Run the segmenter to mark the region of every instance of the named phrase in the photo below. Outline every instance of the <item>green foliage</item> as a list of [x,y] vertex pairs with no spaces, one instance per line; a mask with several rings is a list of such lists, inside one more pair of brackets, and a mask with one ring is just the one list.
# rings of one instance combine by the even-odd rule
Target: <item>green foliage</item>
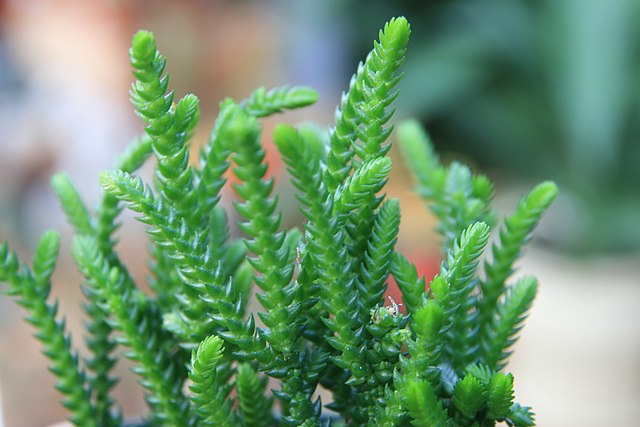
[[487,409],[488,409],[487,418],[496,420],[505,418],[509,415],[509,411],[514,399],[513,392],[513,376],[510,374],[505,374],[498,372],[492,376],[488,386]]
[[[407,346],[412,357],[403,362],[403,370],[405,377],[409,378],[414,377],[427,379],[436,387],[440,387],[441,373],[435,367],[440,364],[441,356],[444,345],[441,335],[445,323],[446,315],[445,311],[441,305],[435,301],[431,301],[414,312],[415,317],[411,325],[411,329],[416,338],[407,341]],[[400,381],[397,387],[402,388],[402,381]]]
[[434,288],[434,298],[442,304],[448,315],[449,321],[446,327],[447,337],[445,348],[446,359],[449,359],[454,369],[458,371],[464,369],[470,361],[474,359],[476,348],[475,342],[477,333],[474,327],[475,313],[470,312],[473,301],[472,291],[476,285],[474,278],[478,264],[478,260],[489,238],[489,226],[479,221],[463,231],[459,239],[447,255],[447,262],[443,262],[440,274],[447,284],[442,290]]
[[384,185],[387,176],[391,169],[391,162],[389,158],[385,157],[381,157],[362,164],[353,175],[347,178],[343,185],[338,189],[334,195],[334,209],[339,215],[354,210],[368,199],[368,195],[377,193]]
[[403,295],[403,300],[408,312],[415,312],[421,305],[422,299],[425,294],[426,285],[424,277],[418,277],[416,266],[411,264],[402,254],[395,252],[392,257],[391,271],[396,282]]
[[[521,199],[514,213],[504,220],[504,225],[499,236],[499,245],[494,245],[492,249],[493,260],[485,264],[486,278],[480,285],[483,297],[478,304],[478,320],[483,343],[483,351],[487,354],[490,346],[487,342],[495,335],[495,322],[493,318],[499,297],[505,293],[506,281],[513,271],[514,264],[521,254],[522,248],[542,215],[557,195],[557,186],[551,182],[544,182],[535,187],[529,194]],[[528,292],[535,294],[535,285],[534,289]],[[528,303],[534,298],[532,294]]]
[[147,401],[153,410],[152,419],[157,422],[166,423],[170,425],[181,425],[188,416],[187,400],[180,392],[182,378],[177,368],[179,364],[168,347],[170,344],[165,331],[155,332],[153,325],[160,320],[156,313],[142,311],[137,302],[136,294],[141,291],[127,287],[125,275],[115,267],[110,269],[107,261],[103,258],[95,241],[85,236],[79,236],[74,239],[72,251],[79,269],[87,279],[91,288],[95,292],[94,297],[100,301],[110,315],[110,323],[113,329],[121,333],[118,342],[129,350],[124,355],[137,364],[133,370],[141,376],[141,383],[147,391]]
[[452,423],[443,407],[442,401],[438,397],[430,382],[423,380],[417,380],[409,383],[403,391],[403,396],[404,404],[408,412],[412,419],[411,424],[417,427],[440,427],[451,426]]
[[484,362],[493,367],[502,368],[503,366],[502,362],[510,353],[505,351],[514,343],[517,338],[515,336],[520,329],[535,296],[537,289],[537,282],[535,278],[531,277],[524,277],[507,290],[504,300],[498,306],[497,311],[492,320],[492,334],[482,343],[482,347],[485,352],[484,357]]
[[278,113],[286,109],[294,109],[314,104],[318,98],[317,92],[310,88],[300,86],[291,88],[287,86],[281,86],[268,91],[264,88],[260,88],[254,91],[248,99],[244,100],[241,104],[249,114],[255,117],[264,117]]
[[[359,64],[356,74],[352,77],[348,91],[343,96],[341,105],[336,111],[336,123],[330,134],[330,150],[327,157],[327,169],[324,175],[325,182],[330,192],[334,192],[349,174],[352,168],[351,161],[355,151],[362,161],[374,156],[384,155],[389,148],[381,145],[390,133],[390,128],[384,130],[383,125],[391,118],[392,114],[387,108],[396,96],[392,91],[400,79],[397,71],[403,60],[410,32],[409,25],[404,17],[390,20],[380,32],[380,40],[374,44],[374,48],[363,63]],[[361,141],[363,145],[356,145],[357,139]]]
[[[98,304],[99,300],[90,286],[84,286],[83,290],[88,300],[83,306],[89,318],[85,324],[87,345],[93,356],[85,361],[90,374],[88,380],[96,410],[96,418],[102,426],[119,426],[121,421],[118,408],[114,409],[114,402],[110,395],[110,391],[117,381],[110,373],[117,360],[112,355],[117,345],[112,334],[112,329],[108,321],[109,314]],[[51,183],[69,222],[77,235],[94,236],[103,255],[111,266],[118,266],[125,274],[126,271],[113,249],[115,242],[113,236],[117,228],[116,218],[121,210],[118,199],[108,193],[104,194],[94,215],[86,208],[70,178],[66,174],[60,173],[53,176]],[[116,163],[116,168],[129,172],[137,170],[151,154],[150,138],[142,137],[133,141],[119,157]]]
[[250,364],[244,363],[239,366],[237,372],[236,383],[238,406],[239,413],[242,415],[242,425],[245,427],[259,427],[266,424],[268,425],[273,422],[272,407],[273,398],[266,398],[265,393],[268,377],[264,376],[260,377],[258,373]]
[[[386,280],[390,272],[390,265],[400,227],[400,208],[397,199],[392,199],[384,202],[377,213],[362,268],[362,277],[357,283],[359,298],[358,302],[362,307],[361,315],[368,317],[369,313],[379,302],[382,298],[386,287]],[[369,320],[364,317],[363,321]]]
[[[439,358],[440,375],[429,378],[433,386],[441,385],[445,395],[453,398],[449,413],[459,426],[473,425],[477,421],[493,425],[490,420],[506,420],[513,425],[533,425],[533,417],[529,409],[513,403],[513,377],[495,371],[503,368],[535,296],[537,283],[533,277],[525,277],[512,284],[508,283],[517,260],[541,216],[557,195],[557,187],[550,181],[539,185],[520,201],[514,213],[505,219],[498,240],[492,247],[492,259],[485,264],[485,278],[478,273],[479,260],[485,251],[489,236],[489,225],[495,221],[490,205],[493,189],[492,183],[485,176],[474,176],[468,167],[455,162],[448,166],[442,165],[434,152],[428,137],[416,122],[406,122],[399,129],[401,148],[417,180],[419,193],[428,201],[433,212],[440,220],[438,228],[444,239],[445,258],[440,273],[430,283],[430,297],[441,305],[447,315],[438,339],[443,351]],[[420,293],[416,287],[417,274],[400,254],[394,257],[393,272],[410,306],[418,304]],[[411,345],[408,352],[413,355]]]
[[[20,262],[4,243],[0,247],[0,278],[28,313],[27,320],[34,325],[76,426],[120,426],[120,411],[110,397],[114,349],[119,346],[133,363],[151,409],[148,424],[174,426],[322,426],[328,422],[317,392],[320,385],[334,396],[324,407],[336,412],[346,425],[492,426],[501,421],[517,426],[534,425],[532,410],[514,403],[513,376],[500,372],[535,296],[537,282],[531,276],[508,284],[514,265],[539,218],[557,193],[554,184],[542,183],[519,204],[515,213],[506,219],[483,278],[477,268],[490,236],[492,183],[459,163],[441,166],[424,133],[414,122],[402,125],[398,136],[418,179],[421,194],[432,201],[444,239],[442,269],[425,290],[426,281],[396,248],[400,225],[400,204],[382,193],[392,166],[387,154],[393,101],[410,29],[404,17],[387,22],[366,61],[360,65],[336,115],[336,126],[329,132],[307,126],[277,125],[273,139],[285,162],[306,220],[303,229],[283,230],[273,177],[268,177],[259,118],[315,102],[317,94],[306,87],[259,89],[243,101],[225,100],[197,164],[191,164],[189,141],[199,116],[198,98],[189,94],[174,104],[163,59],[150,32],[135,34],[130,53],[135,78],[130,99],[145,124],[145,135],[134,141],[117,163],[117,167],[100,175],[104,194],[96,210],[87,208],[68,176],[58,173],[51,182],[75,234],[71,251],[84,280],[87,340],[91,354],[83,365],[74,353],[63,322],[57,321],[57,305],[46,303],[58,248],[58,235],[48,231],[40,242],[31,268]],[[146,225],[153,262],[150,295],[144,293],[131,277],[114,248],[117,217],[125,205]],[[234,174],[236,221],[243,236],[230,238],[230,214],[220,202],[228,169]],[[394,301],[383,297],[391,274],[402,291],[406,312]],[[152,155],[156,163],[152,186],[134,173]],[[259,325],[248,309],[254,283],[257,289]]]
[[487,399],[486,394],[486,388],[477,378],[472,375],[467,375],[456,383],[453,394],[453,403],[463,416],[470,418],[474,417],[485,403]]
[[90,392],[86,384],[86,373],[79,365],[78,355],[72,351],[70,338],[65,329],[65,322],[57,320],[57,303],[47,303],[50,289],[50,279],[57,257],[59,245],[59,237],[56,232],[46,231],[40,240],[36,250],[32,269],[21,263],[14,253],[10,252],[6,244],[0,245],[0,280],[9,284],[8,293],[16,296],[18,304],[24,307],[28,313],[25,320],[36,328],[36,338],[43,343],[43,352],[51,362],[49,369],[58,379],[56,387],[64,396],[63,404],[71,413],[70,421],[77,425],[98,427],[98,420],[94,417],[95,409],[90,400]]
[[475,222],[482,221],[490,225],[494,222],[490,206],[493,190],[492,183],[484,176],[473,176],[469,167],[456,162],[451,163],[447,168],[441,165],[437,156],[434,152],[428,136],[418,123],[414,121],[403,123],[399,130],[399,134],[401,143],[400,147],[417,180],[417,191],[427,200],[432,202],[430,207],[439,220],[438,229],[445,239],[443,249],[452,247],[455,241],[465,228]]
[[507,421],[513,425],[517,427],[521,427],[534,426],[535,424],[534,414],[529,407],[523,407],[516,403],[510,408],[510,413],[509,417]]
[[[199,418],[199,425],[208,427],[221,426],[235,426],[239,422],[231,408],[231,402],[227,398],[231,388],[227,383],[228,378],[221,369],[224,349],[223,339],[215,336],[206,337],[199,345],[198,348],[193,350],[191,358],[191,365],[189,375],[192,383],[189,387],[193,393],[191,400],[195,411]],[[186,425],[185,420],[182,421]]]

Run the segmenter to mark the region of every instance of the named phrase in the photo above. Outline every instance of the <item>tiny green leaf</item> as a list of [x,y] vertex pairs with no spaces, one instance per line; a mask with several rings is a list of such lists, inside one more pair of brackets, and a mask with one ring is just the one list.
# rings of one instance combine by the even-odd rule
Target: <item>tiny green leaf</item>
[[514,399],[513,390],[513,376],[510,374],[506,374],[498,372],[492,376],[488,386],[488,390],[487,409],[488,407],[487,418],[495,420],[508,417]]
[[420,380],[416,381],[410,381],[402,392],[403,398],[403,402],[409,413],[412,419],[411,424],[417,427],[442,427],[453,426],[452,422],[447,415],[447,411],[443,408],[441,400],[437,397],[433,388],[429,382],[425,380]]
[[469,418],[473,418],[486,402],[487,398],[487,394],[485,386],[477,378],[472,375],[468,375],[456,383],[453,394],[453,402],[457,409],[465,416]]

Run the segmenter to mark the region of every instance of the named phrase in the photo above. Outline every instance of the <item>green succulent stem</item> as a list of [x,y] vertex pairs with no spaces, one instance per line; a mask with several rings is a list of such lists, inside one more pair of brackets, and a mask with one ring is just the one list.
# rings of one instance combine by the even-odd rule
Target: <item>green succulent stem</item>
[[250,114],[257,118],[266,117],[286,110],[300,108],[314,104],[318,98],[318,93],[311,88],[303,86],[290,87],[286,85],[274,88],[268,91],[263,87],[257,89],[251,93],[251,95],[240,103]]
[[478,302],[478,320],[483,348],[486,357],[492,358],[494,356],[487,356],[487,352],[503,351],[500,349],[494,349],[487,343],[495,333],[494,329],[496,325],[493,318],[499,299],[507,289],[506,282],[512,273],[515,263],[522,253],[523,247],[528,241],[533,230],[543,214],[554,200],[558,192],[556,184],[549,182],[543,182],[537,186],[527,195],[520,200],[515,212],[504,220],[504,225],[500,232],[499,244],[493,246],[492,250],[493,260],[485,264],[486,278],[480,285],[482,297]]
[[[86,360],[87,367],[92,373],[88,380],[92,391],[92,397],[96,410],[96,418],[103,426],[119,426],[121,422],[120,410],[114,412],[115,403],[109,393],[118,380],[110,375],[116,360],[112,355],[117,343],[112,336],[112,330],[107,320],[110,315],[99,305],[99,298],[87,287],[83,287],[87,300],[83,306],[90,319],[85,324],[87,332],[87,345],[91,351],[93,357]],[[51,183],[69,222],[71,223],[77,235],[93,236],[97,239],[100,250],[111,266],[115,266],[126,271],[113,247],[115,243],[113,236],[117,228],[116,219],[122,209],[117,198],[107,193],[103,194],[94,216],[89,212],[69,176],[63,173],[59,173],[53,176]],[[151,145],[149,137],[141,137],[134,140],[119,157],[116,164],[119,169],[133,172],[141,166],[151,153]],[[130,277],[126,274],[131,287],[135,286]],[[146,304],[145,299],[140,299],[141,304]]]
[[242,417],[242,427],[259,427],[263,425],[273,423],[272,404],[274,399],[270,399],[265,396],[267,384],[267,377],[260,377],[257,371],[248,363],[243,363],[238,368],[236,380],[238,410]]
[[256,352],[253,319],[244,320],[246,305],[234,281],[223,276],[218,262],[209,255],[205,237],[189,229],[184,223],[179,224],[175,213],[154,196],[152,190],[139,179],[122,172],[107,172],[100,178],[105,189],[128,203],[131,209],[140,214],[140,221],[154,225],[150,233],[160,247],[166,248],[173,258],[179,273],[179,279],[184,285],[179,301],[181,305],[180,310],[165,317],[165,323],[173,332],[182,336],[186,346],[194,346],[219,328],[224,328],[219,332],[224,338],[237,345],[241,345],[245,351]]
[[391,271],[396,282],[402,294],[403,302],[408,312],[414,312],[422,305],[423,297],[425,296],[426,284],[424,276],[418,278],[418,273],[416,267],[407,260],[405,256],[400,253],[396,252],[392,255]]
[[127,357],[138,364],[133,370],[140,375],[140,381],[147,392],[147,401],[154,410],[152,417],[156,421],[177,426],[187,425],[188,415],[188,407],[187,402],[179,391],[181,386],[181,379],[176,370],[176,365],[168,352],[166,336],[159,335],[151,328],[151,324],[158,321],[159,317],[147,318],[148,313],[141,312],[135,302],[131,290],[126,284],[126,277],[116,268],[111,268],[99,251],[96,240],[85,236],[77,236],[73,243],[73,254],[78,267],[83,273],[92,289],[100,298],[111,315],[110,326],[121,333],[120,343],[128,348]]
[[70,412],[70,421],[78,426],[99,426],[96,417],[96,409],[91,403],[91,391],[87,386],[87,375],[80,366],[78,357],[71,348],[71,339],[66,330],[65,322],[57,320],[58,302],[51,304],[47,303],[51,286],[50,281],[56,263],[59,247],[59,235],[52,231],[46,231],[40,240],[35,255],[32,269],[21,263],[15,254],[11,252],[6,244],[0,244],[0,281],[10,283],[8,293],[17,297],[17,302],[28,311],[26,321],[36,328],[35,336],[44,346],[43,352],[51,362],[49,369],[57,378],[55,387],[64,397],[63,404]]
[[191,402],[198,418],[197,425],[208,427],[230,427],[239,425],[237,415],[232,409],[232,402],[228,396],[230,389],[226,383],[226,378],[220,376],[218,371],[223,355],[224,349],[223,340],[215,336],[206,337],[199,345],[198,348],[193,350],[191,360],[191,366],[189,374],[192,383],[189,387],[192,392]]
[[507,350],[514,344],[517,339],[517,335],[520,330],[535,297],[537,290],[537,280],[529,276],[525,276],[508,289],[505,298],[498,306],[491,327],[492,333],[482,342],[483,359],[486,364],[495,369],[501,369],[504,365],[504,360],[511,354]]
[[478,350],[478,333],[474,323],[475,313],[471,310],[473,301],[472,292],[477,284],[474,278],[479,262],[479,258],[488,241],[489,235],[489,227],[483,223],[476,223],[465,230],[448,254],[447,262],[443,262],[440,274],[446,282],[445,287],[437,287],[433,289],[435,299],[439,301],[445,308],[450,319],[447,326],[448,342],[445,348],[446,357],[451,363],[456,372],[461,372],[469,363],[473,361]]
[[[332,194],[348,176],[352,168],[351,161],[356,152],[362,160],[387,154],[388,148],[383,148],[382,144],[392,130],[383,128],[394,112],[386,109],[397,95],[391,91],[402,77],[396,74],[404,59],[405,48],[410,34],[410,26],[404,17],[391,19],[380,32],[379,41],[374,43],[374,48],[363,63],[358,66],[358,70],[351,80],[348,91],[342,97],[341,105],[336,111],[336,123],[330,134],[330,147],[327,157],[327,168],[324,174],[324,179],[328,189]],[[360,137],[364,145],[356,147],[356,141]]]
[[256,119],[251,116],[239,106],[235,111],[234,126],[229,128],[225,137],[233,150],[232,159],[236,166],[232,169],[241,182],[233,186],[241,201],[234,204],[243,221],[239,223],[240,228],[249,236],[245,240],[246,246],[256,257],[249,259],[256,271],[255,282],[263,292],[258,298],[266,312],[259,314],[267,327],[263,333],[275,352],[285,354],[295,352],[297,338],[301,320],[299,298],[299,287],[292,281],[293,269],[289,262],[288,248],[285,244],[285,233],[278,231],[282,217],[277,212],[277,199],[270,196],[273,186],[273,179],[265,179],[267,164],[263,162],[265,155],[260,143],[260,127]]

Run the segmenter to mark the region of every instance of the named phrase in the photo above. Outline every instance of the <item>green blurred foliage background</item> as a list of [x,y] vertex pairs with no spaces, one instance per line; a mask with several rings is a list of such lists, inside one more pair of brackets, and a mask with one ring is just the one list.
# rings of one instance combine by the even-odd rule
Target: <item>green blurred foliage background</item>
[[[545,0],[529,1],[495,0],[405,1],[396,2],[370,1],[365,14],[361,3],[353,1],[342,7],[351,18],[358,35],[369,34],[379,21],[392,14],[404,13],[413,24],[413,34],[399,100],[400,111],[423,119],[441,151],[455,150],[477,160],[483,168],[497,169],[527,181],[551,178],[560,184],[563,196],[562,207],[566,213],[550,235],[555,245],[580,253],[637,249],[640,245],[640,31],[640,2],[633,0]],[[362,52],[368,40],[359,38],[358,49]]]

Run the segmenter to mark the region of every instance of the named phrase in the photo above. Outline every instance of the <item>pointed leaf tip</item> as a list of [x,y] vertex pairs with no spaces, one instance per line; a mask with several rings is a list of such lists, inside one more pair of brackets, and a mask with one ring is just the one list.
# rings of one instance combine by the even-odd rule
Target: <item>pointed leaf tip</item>
[[319,99],[319,95],[317,91],[310,87],[306,86],[297,86],[292,89],[296,103],[296,106],[304,106],[313,104]]
[[98,179],[101,186],[106,190],[107,190],[111,187],[112,187],[114,180],[113,172],[109,170],[100,173]]
[[557,196],[559,190],[557,184],[552,181],[544,181],[535,187],[531,194],[534,199],[539,200],[545,205],[549,205]]
[[386,23],[380,35],[380,40],[382,44],[391,43],[400,47],[404,46],[407,42],[411,32],[410,25],[406,18],[403,16],[393,18]]
[[140,30],[133,36],[130,53],[131,59],[139,61],[150,61],[153,57],[155,55],[156,47],[155,41],[153,33],[145,30]]

